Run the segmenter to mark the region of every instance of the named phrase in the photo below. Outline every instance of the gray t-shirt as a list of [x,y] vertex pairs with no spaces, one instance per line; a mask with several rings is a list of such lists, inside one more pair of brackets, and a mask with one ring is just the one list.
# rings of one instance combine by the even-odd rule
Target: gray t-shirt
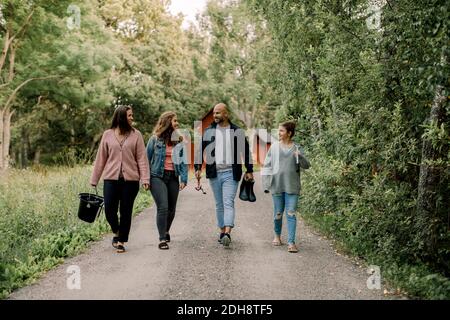
[[232,170],[232,152],[231,141],[232,137],[230,125],[226,127],[221,127],[220,125],[216,125],[215,148],[215,154],[216,166],[217,172],[221,172],[229,170]]
[[[265,160],[264,165],[261,171],[263,186],[263,190],[268,190],[273,194],[280,194],[284,192],[291,194],[300,194],[301,185],[300,182],[300,168],[307,169],[310,167],[309,161],[305,157],[302,149],[294,144],[291,148],[285,148],[281,146],[279,142],[274,142],[270,148]],[[298,163],[295,154],[295,150],[299,150],[300,154],[298,158]]]

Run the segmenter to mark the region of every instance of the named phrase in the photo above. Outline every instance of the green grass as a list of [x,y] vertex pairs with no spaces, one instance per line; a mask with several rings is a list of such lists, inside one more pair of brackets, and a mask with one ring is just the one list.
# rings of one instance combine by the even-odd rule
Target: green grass
[[[110,229],[103,212],[98,220],[91,224],[79,220],[77,216],[79,203],[78,194],[82,192],[93,192],[93,188],[88,185],[92,167],[80,166],[75,168],[60,167],[52,168],[40,167],[34,170],[12,170],[0,179],[0,299],[4,299],[14,290],[30,284],[40,277],[43,273],[63,262],[65,258],[79,254],[87,248],[90,242],[101,239],[104,234],[109,233]],[[134,214],[138,213],[150,205],[152,201],[150,194],[142,190],[135,201]],[[102,188],[97,191],[102,195]]]

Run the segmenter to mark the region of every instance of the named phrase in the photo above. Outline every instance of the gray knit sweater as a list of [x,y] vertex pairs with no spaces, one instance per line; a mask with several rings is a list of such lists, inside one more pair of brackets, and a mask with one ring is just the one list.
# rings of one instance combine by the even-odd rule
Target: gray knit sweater
[[[269,191],[273,194],[280,194],[284,192],[291,194],[300,194],[301,185],[300,180],[300,168],[307,169],[311,166],[304,154],[303,150],[297,144],[288,149],[281,146],[279,142],[274,142],[271,146],[266,157],[261,173],[262,179],[263,189]],[[297,164],[295,153],[297,149],[300,153]]]

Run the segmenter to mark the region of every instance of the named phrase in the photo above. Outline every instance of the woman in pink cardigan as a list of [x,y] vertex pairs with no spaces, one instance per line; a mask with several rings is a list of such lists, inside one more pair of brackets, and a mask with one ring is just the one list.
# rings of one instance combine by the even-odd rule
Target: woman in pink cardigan
[[[92,186],[97,186],[101,176],[103,176],[104,182],[104,193],[105,215],[114,235],[112,242],[113,247],[116,248],[118,253],[125,252],[124,242],[127,242],[131,225],[133,204],[139,190],[139,180],[142,184],[144,189],[148,190],[150,177],[148,161],[146,151],[142,134],[136,129],[132,127],[133,115],[131,106],[119,106],[114,113],[111,128],[103,133],[99,148],[97,154],[92,175],[90,180]],[[120,206],[120,221],[117,215]]]

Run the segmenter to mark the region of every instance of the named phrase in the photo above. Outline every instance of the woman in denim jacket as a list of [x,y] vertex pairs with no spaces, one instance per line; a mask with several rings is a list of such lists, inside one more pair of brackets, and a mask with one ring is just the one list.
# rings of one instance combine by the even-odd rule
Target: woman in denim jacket
[[169,231],[175,216],[176,207],[179,191],[183,190],[187,184],[188,176],[188,170],[186,148],[183,142],[183,138],[178,132],[179,126],[176,113],[169,111],[162,114],[159,119],[152,135],[147,144],[147,152],[150,168],[150,191],[155,201],[157,209],[157,215],[156,217],[160,244],[157,246],[161,249],[169,249],[170,236]]

